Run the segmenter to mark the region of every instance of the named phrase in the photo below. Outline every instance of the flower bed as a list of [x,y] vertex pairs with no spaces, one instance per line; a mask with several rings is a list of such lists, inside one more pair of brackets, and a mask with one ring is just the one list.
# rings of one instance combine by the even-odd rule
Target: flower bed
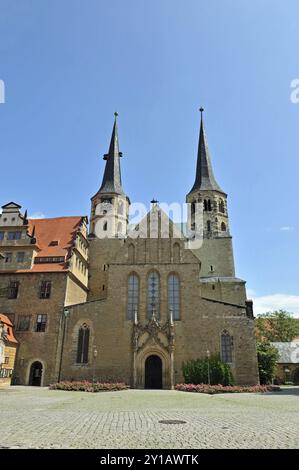
[[109,391],[115,391],[126,390],[130,387],[124,383],[114,383],[96,382],[94,383],[86,381],[63,381],[58,383],[50,384],[48,389],[53,390],[76,391],[94,392]]
[[271,391],[279,391],[281,390],[279,386],[267,385],[243,386],[227,386],[219,385],[197,384],[198,385],[190,384],[177,384],[175,388],[178,391],[190,392],[211,394],[228,393],[263,393]]

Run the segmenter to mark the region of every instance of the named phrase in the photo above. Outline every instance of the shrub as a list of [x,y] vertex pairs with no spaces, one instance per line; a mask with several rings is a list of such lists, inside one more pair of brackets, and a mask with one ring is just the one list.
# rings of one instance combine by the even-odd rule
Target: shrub
[[107,391],[114,391],[125,390],[129,388],[126,384],[121,382],[119,383],[112,383],[96,382],[94,383],[86,381],[64,381],[56,383],[49,385],[49,389],[52,390],[76,391],[94,392]]
[[208,384],[208,375],[210,375],[210,384],[213,385],[221,384],[226,386],[234,384],[234,379],[229,365],[223,362],[218,355],[215,355],[210,358],[198,359],[189,361],[183,364],[183,373],[186,384]]
[[225,386],[218,384],[219,385],[197,384],[177,384],[175,388],[178,391],[190,392],[210,394],[229,393],[263,393],[273,391],[280,391],[280,387],[271,385],[272,386],[266,385],[242,386]]
[[260,381],[261,384],[270,384],[275,375],[276,365],[279,357],[279,353],[277,349],[271,343],[267,342],[257,342],[257,352],[258,362]]

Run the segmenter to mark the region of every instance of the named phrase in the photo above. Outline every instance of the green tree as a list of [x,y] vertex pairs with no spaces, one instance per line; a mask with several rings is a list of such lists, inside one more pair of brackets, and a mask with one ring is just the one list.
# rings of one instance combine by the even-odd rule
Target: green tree
[[257,341],[279,342],[288,342],[293,340],[299,333],[299,321],[293,318],[291,313],[284,310],[277,310],[279,311],[268,312],[264,314],[258,316],[255,321]]
[[257,352],[258,362],[260,381],[261,384],[267,384],[271,383],[275,375],[276,365],[279,357],[279,353],[277,349],[269,342],[267,341],[257,342]]

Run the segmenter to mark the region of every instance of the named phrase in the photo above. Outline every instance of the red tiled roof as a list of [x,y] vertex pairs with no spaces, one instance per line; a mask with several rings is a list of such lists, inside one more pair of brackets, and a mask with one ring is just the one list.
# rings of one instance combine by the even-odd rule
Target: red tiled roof
[[[71,217],[60,217],[56,218],[34,219],[29,219],[29,234],[35,226],[35,237],[39,248],[38,257],[67,257],[74,241],[82,220],[82,216],[75,216]],[[67,270],[68,268],[66,263],[47,263],[43,264],[34,264],[30,272],[54,272]],[[58,241],[58,245],[51,246],[51,242]]]
[[[82,216],[72,216],[68,217],[49,218],[39,219],[30,219],[29,221],[28,233],[31,234],[33,230],[35,226],[35,233],[36,243],[39,249],[37,256],[40,257],[63,257],[66,259],[69,254],[82,220]],[[5,270],[1,270],[1,273],[8,272],[6,273],[53,272],[66,271],[68,267],[67,263],[62,262],[58,263],[49,263],[33,264],[32,269]],[[51,246],[51,242],[58,241],[58,245]]]
[[[72,217],[63,217],[43,219],[29,219],[29,234],[35,226],[35,236],[38,245],[41,250],[38,254],[38,256],[66,256],[76,236],[77,231],[81,223],[82,217],[78,216]],[[52,241],[57,241],[60,243],[56,246],[49,246]]]
[[[13,331],[13,327],[12,323],[6,315],[0,313],[0,321],[4,323],[4,330],[8,341],[12,343],[18,343],[18,342],[14,336]],[[9,329],[9,334],[8,331],[8,327]]]

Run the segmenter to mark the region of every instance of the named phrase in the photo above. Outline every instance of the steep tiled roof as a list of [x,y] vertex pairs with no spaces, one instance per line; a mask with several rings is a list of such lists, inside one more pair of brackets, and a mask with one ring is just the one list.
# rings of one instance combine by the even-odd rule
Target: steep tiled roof
[[[31,235],[34,229],[34,236],[36,239],[36,245],[38,248],[37,258],[50,257],[57,257],[64,258],[64,262],[33,264],[32,269],[4,270],[0,271],[2,273],[24,273],[47,272],[56,272],[65,271],[68,269],[67,260],[79,229],[83,218],[82,216],[71,216],[69,217],[64,217],[37,219],[31,219],[27,222],[29,223],[28,232]],[[52,242],[59,242],[57,244]]]
[[[66,259],[69,254],[82,220],[82,216],[76,216],[72,217],[61,217],[55,218],[33,219],[29,219],[29,230],[31,231],[35,226],[35,237],[39,248],[38,257],[63,257]],[[50,264],[34,264],[31,270],[35,272],[50,271],[60,271],[67,270],[67,263],[52,263]],[[56,246],[53,242],[59,242]]]
[[[6,315],[0,313],[0,322],[3,322],[4,324],[4,328],[6,340],[12,343],[18,343],[18,342],[14,336],[13,331],[13,327],[12,323]],[[9,329],[9,333],[8,331]]]

